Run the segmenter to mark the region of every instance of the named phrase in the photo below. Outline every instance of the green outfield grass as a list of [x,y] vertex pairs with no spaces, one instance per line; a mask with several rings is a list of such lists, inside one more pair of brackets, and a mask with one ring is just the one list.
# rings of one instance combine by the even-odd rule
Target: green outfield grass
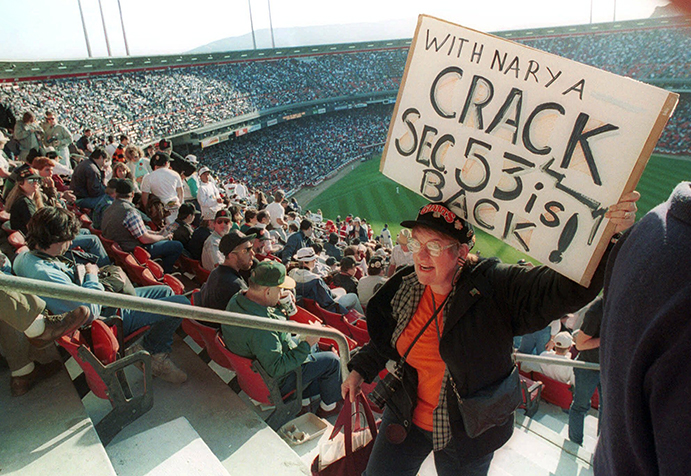
[[[379,172],[379,157],[374,157],[366,162],[303,206],[312,210],[321,209],[324,217],[334,218],[339,215],[344,218],[349,213],[365,218],[372,224],[375,233],[379,233],[387,222],[394,238],[400,229],[399,223],[405,219],[414,218],[418,209],[425,203],[425,199],[392,181]],[[653,155],[637,187],[642,196],[639,202],[638,219],[658,204],[666,200],[676,184],[685,180],[691,180],[691,161]],[[497,256],[505,262],[515,262],[519,259],[528,257],[490,235],[478,230],[475,251],[480,251],[483,256]]]

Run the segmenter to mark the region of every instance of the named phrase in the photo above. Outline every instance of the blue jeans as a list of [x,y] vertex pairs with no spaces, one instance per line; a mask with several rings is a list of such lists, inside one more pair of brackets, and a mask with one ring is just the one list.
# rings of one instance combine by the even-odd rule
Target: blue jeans
[[[313,354],[308,361],[302,364],[303,398],[308,398],[319,395],[322,401],[326,405],[341,401],[341,370],[339,357],[332,352],[327,351]],[[289,373],[280,385],[281,395],[285,395],[296,389],[296,378],[295,373]]]
[[87,252],[95,255],[99,258],[96,264],[101,267],[111,264],[108,256],[100,240],[97,236],[89,234],[87,230],[81,229],[87,232],[85,233],[80,232],[72,241],[71,249],[78,247]]
[[[393,444],[386,439],[386,427],[392,423],[397,423],[397,419],[387,407],[382,417],[382,422],[364,476],[415,476],[423,462],[433,449],[432,432],[426,431],[414,425],[403,442],[399,444]],[[467,461],[460,461],[456,453],[454,439],[452,439],[445,449],[434,452],[434,461],[438,476],[483,476],[487,475],[494,452],[480,458]]]
[[[121,315],[123,320],[124,334],[127,335],[142,327],[149,325],[151,329],[144,338],[143,347],[152,354],[170,352],[173,341],[173,336],[182,319],[149,312],[138,311],[122,308]],[[140,297],[184,304],[190,303],[186,297],[181,295],[174,295],[170,287],[162,285],[160,286],[150,286],[135,288],[136,295]]]
[[79,198],[75,201],[76,205],[82,208],[88,208],[93,210],[100,200],[101,200],[102,196],[98,196],[100,197],[91,197]]
[[539,355],[545,351],[545,347],[549,341],[551,336],[550,326],[536,332],[522,336],[520,341],[520,345],[518,348],[518,353],[533,354]]
[[145,247],[150,254],[152,258],[161,258],[161,265],[166,273],[172,273],[174,265],[182,253],[184,247],[179,241],[171,240],[163,240],[158,242],[145,245]]
[[600,372],[598,371],[574,368],[574,375],[575,379],[573,400],[569,412],[569,439],[575,443],[582,445],[583,441],[584,425],[584,419],[587,412],[591,407],[591,399],[597,387],[600,394],[600,402],[598,424],[598,434],[599,432],[599,422],[602,418],[602,392],[600,384]]

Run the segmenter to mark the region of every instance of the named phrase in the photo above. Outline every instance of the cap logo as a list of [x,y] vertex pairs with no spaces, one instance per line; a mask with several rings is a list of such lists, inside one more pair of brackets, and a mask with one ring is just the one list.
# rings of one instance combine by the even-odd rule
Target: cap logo
[[432,213],[435,218],[443,217],[448,223],[452,223],[457,218],[456,214],[451,211],[445,207],[438,204],[429,204],[420,209],[420,215]]

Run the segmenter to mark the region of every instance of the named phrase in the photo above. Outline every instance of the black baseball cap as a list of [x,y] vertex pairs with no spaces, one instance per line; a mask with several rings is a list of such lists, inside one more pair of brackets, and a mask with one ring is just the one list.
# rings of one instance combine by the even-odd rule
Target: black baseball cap
[[413,228],[416,226],[423,226],[445,234],[457,240],[461,243],[472,243],[474,240],[474,230],[471,224],[458,216],[443,203],[439,202],[428,204],[422,207],[419,212],[416,220],[410,220],[401,222],[401,226],[408,228]]

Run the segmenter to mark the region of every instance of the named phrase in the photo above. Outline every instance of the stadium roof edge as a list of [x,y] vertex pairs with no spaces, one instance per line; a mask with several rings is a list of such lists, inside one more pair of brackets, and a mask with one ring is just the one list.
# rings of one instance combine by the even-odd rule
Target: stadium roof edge
[[[26,61],[0,61],[0,82],[5,82],[53,79],[63,77],[81,77],[108,74],[117,74],[140,70],[152,70],[237,62],[270,60],[288,57],[305,57],[330,54],[406,48],[410,45],[411,39],[384,40],[292,47],[207,53],[95,58],[72,60]],[[615,22],[515,30],[495,32],[496,36],[512,40],[555,36],[599,33],[676,27],[691,27],[691,18],[684,16],[674,16]]]

